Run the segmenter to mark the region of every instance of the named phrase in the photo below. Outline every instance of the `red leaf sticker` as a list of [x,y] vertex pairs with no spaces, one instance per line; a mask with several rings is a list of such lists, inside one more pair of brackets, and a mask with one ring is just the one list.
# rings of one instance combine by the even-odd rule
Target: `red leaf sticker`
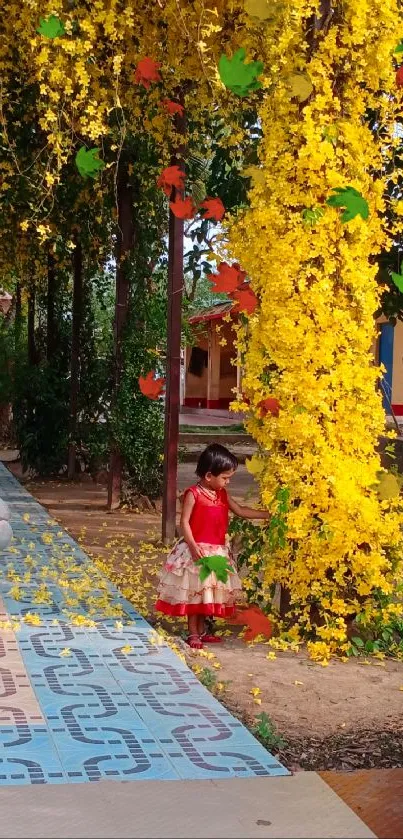
[[244,289],[236,289],[231,292],[231,296],[237,303],[241,311],[245,311],[249,314],[253,313],[258,303],[257,298],[252,289],[248,288]]
[[173,187],[179,190],[183,190],[184,188],[185,174],[178,165],[165,168],[157,180],[157,186],[162,188],[166,195],[170,196]]
[[140,376],[138,381],[140,389],[143,395],[147,397],[152,400],[157,400],[163,391],[165,383],[165,378],[154,379],[155,371],[150,371],[145,377]]
[[213,219],[217,222],[221,220],[225,214],[226,210],[220,198],[207,198],[200,206],[206,211],[204,215],[204,219]]
[[184,112],[184,107],[180,104],[168,99],[161,100],[161,104],[165,111],[171,116],[178,114],[179,116],[183,116]]
[[273,397],[268,397],[260,402],[259,406],[261,410],[261,418],[265,417],[270,412],[273,416],[278,417],[279,413],[280,405],[279,401]]
[[221,262],[218,267],[218,274],[211,274],[207,277],[213,282],[214,286],[213,290],[217,292],[224,293],[233,292],[240,285],[244,282],[246,276],[246,272],[242,271],[238,263],[234,263],[231,267],[227,262]]
[[396,73],[396,82],[398,87],[402,87],[403,85],[403,63],[399,68]]
[[194,218],[196,210],[193,200],[190,196],[186,197],[183,199],[177,196],[174,202],[170,202],[170,208],[172,212],[177,218],[182,219],[190,219]]
[[147,89],[149,89],[151,84],[162,80],[159,72],[160,64],[150,57],[145,57],[138,62],[134,77],[135,82],[142,85]]
[[270,638],[272,634],[272,625],[270,621],[257,605],[252,605],[245,609],[238,609],[233,617],[228,619],[229,624],[239,624],[248,627],[244,635],[244,640],[248,642],[253,640],[260,635]]

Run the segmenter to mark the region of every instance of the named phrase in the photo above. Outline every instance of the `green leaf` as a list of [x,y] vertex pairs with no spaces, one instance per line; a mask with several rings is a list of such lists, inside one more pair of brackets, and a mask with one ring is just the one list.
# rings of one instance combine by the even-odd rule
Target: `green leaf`
[[61,36],[65,34],[65,28],[63,22],[57,16],[52,14],[47,18],[41,18],[39,26],[37,29],[37,33],[49,39],[54,39]]
[[364,642],[360,637],[356,636],[351,639],[352,643],[358,648],[363,648],[364,646]]
[[306,208],[302,211],[301,215],[303,222],[308,226],[313,226],[323,217],[324,213],[323,208]]
[[403,293],[403,275],[393,272],[391,272],[391,277],[398,290]]
[[399,42],[394,50],[394,54],[402,53],[403,51],[403,40],[399,40],[401,41]]
[[262,61],[253,61],[245,64],[246,50],[242,47],[235,53],[231,59],[228,59],[224,53],[219,60],[219,71],[220,77],[224,85],[234,93],[241,97],[247,96],[251,92],[261,88],[261,83],[256,78],[262,73],[264,65]]
[[86,147],[82,146],[76,155],[75,160],[77,168],[81,176],[95,178],[98,172],[103,169],[105,165],[104,161],[100,160],[98,156],[99,150],[98,148],[86,149]]
[[343,188],[337,188],[333,189],[333,195],[328,198],[326,202],[329,206],[339,208],[345,208],[341,218],[342,224],[354,219],[357,215],[361,215],[362,219],[366,220],[369,216],[369,208],[366,199],[354,188],[350,186]]
[[232,571],[231,567],[228,563],[227,557],[220,555],[215,555],[211,556],[203,557],[196,562],[199,566],[199,576],[202,583],[213,571],[219,581],[226,583],[228,579],[228,573]]

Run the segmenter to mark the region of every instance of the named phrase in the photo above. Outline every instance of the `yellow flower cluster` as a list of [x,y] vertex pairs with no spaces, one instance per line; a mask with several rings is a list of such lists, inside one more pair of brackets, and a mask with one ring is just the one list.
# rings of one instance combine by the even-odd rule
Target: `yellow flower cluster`
[[[389,242],[382,216],[388,159],[393,156],[395,115],[402,109],[392,57],[399,37],[397,0],[357,0],[329,5],[328,18],[320,17],[324,6],[309,0],[282,0],[278,21],[268,23],[268,94],[258,110],[264,135],[260,145],[260,179],[253,179],[249,209],[240,214],[230,230],[230,251],[246,271],[261,302],[239,342],[246,355],[243,391],[237,404],[249,407],[248,428],[261,447],[253,469],[260,483],[263,502],[269,507],[278,486],[286,486],[290,493],[287,545],[265,555],[265,583],[280,581],[291,593],[292,611],[304,629],[317,634],[309,649],[315,660],[340,650],[346,640],[346,618],[359,611],[364,603],[370,614],[375,590],[389,594],[401,572],[401,516],[397,505],[379,500],[376,490],[380,465],[376,448],[379,435],[384,431],[384,415],[377,387],[379,372],[373,363],[374,315],[379,299],[374,258]],[[369,202],[368,220],[359,215],[343,224],[340,210],[325,204],[333,189],[353,187]],[[304,102],[290,96],[286,77],[304,79],[309,94]],[[273,396],[280,405],[279,416],[263,415],[259,402]],[[377,132],[369,125],[369,113],[376,114]],[[317,28],[312,27],[312,14],[316,14]]]

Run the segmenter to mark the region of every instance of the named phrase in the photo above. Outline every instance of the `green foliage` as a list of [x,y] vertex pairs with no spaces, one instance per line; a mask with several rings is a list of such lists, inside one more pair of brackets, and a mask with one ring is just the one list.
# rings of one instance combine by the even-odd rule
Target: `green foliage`
[[281,735],[279,735],[273,722],[265,712],[262,712],[256,717],[252,732],[268,750],[273,751],[271,750],[277,751],[283,748],[286,744],[286,742]]
[[58,368],[45,363],[37,367],[21,366],[17,380],[13,409],[14,429],[24,471],[29,468],[33,473],[46,476],[57,473],[66,463],[68,432],[68,413],[67,409],[69,393],[67,375],[61,375]]
[[139,376],[143,376],[153,369],[163,373],[164,365],[164,352],[166,336],[166,318],[165,273],[161,271],[160,288],[156,287],[153,294],[147,298],[144,290],[133,287],[129,320],[125,334],[123,375],[116,403],[111,412],[111,430],[120,447],[124,459],[126,472],[126,486],[125,495],[126,501],[139,494],[154,498],[159,497],[162,487],[163,467],[164,413],[162,401],[151,401],[141,393],[138,382]]
[[[403,659],[403,587],[401,583],[394,592],[392,596],[386,595],[379,591],[375,595],[379,605],[379,610],[375,619],[368,621],[365,613],[359,613],[355,618],[354,622],[356,633],[350,640],[350,645],[347,651],[349,657],[367,656],[379,654]],[[385,619],[384,615],[388,613],[386,609],[392,605],[393,614]]]

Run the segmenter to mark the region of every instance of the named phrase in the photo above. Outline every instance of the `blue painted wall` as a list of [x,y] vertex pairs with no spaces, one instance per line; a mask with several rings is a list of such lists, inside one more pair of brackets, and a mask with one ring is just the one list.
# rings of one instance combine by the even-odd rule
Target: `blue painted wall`
[[383,376],[383,403],[386,411],[390,411],[390,405],[392,398],[393,357],[394,335],[394,326],[389,323],[382,323],[380,326],[381,331],[379,345],[379,362],[387,369]]

